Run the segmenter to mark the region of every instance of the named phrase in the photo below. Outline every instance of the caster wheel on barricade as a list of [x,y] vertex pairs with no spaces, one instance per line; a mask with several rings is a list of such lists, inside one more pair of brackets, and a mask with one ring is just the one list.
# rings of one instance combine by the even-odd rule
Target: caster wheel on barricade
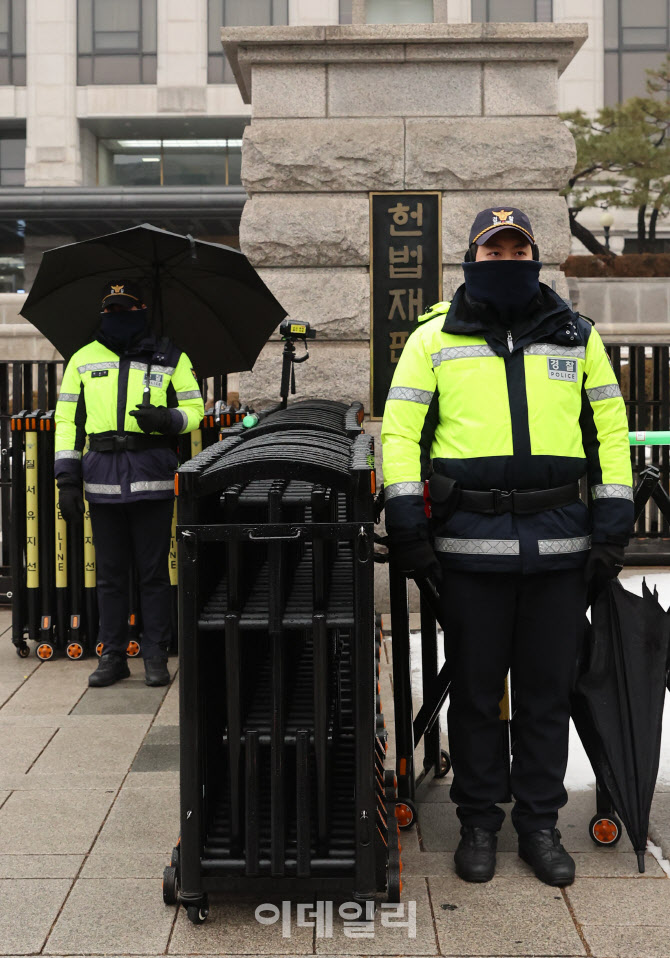
[[440,753],[441,757],[441,761],[439,770],[435,770],[434,778],[443,778],[448,774],[451,768],[451,762],[450,757],[447,751],[442,748]]
[[43,661],[47,661],[55,656],[55,648],[51,643],[45,642],[40,642],[36,648],[35,653],[38,658]]
[[622,832],[622,826],[620,821],[615,814],[603,815],[595,814],[589,824],[589,834],[593,842],[597,845],[603,847],[611,847],[618,843]]
[[178,869],[180,862],[180,856],[179,845],[176,845],[173,849],[171,855],[170,865]]
[[416,807],[412,801],[408,799],[397,799],[395,805],[395,815],[398,823],[398,827],[402,830],[406,830],[410,828],[416,823],[417,817],[417,812]]
[[205,896],[199,905],[193,904],[187,906],[187,918],[194,924],[202,924],[207,919],[209,912],[208,898]]
[[104,643],[100,642],[98,643],[97,643],[95,648],[95,652],[98,657],[101,657],[103,652],[104,647]]
[[84,657],[85,653],[85,650],[83,646],[80,642],[70,642],[66,648],[66,654],[69,659],[76,660]]
[[140,644],[134,640],[130,640],[127,646],[126,653],[128,657],[135,657],[139,656],[140,652]]
[[16,654],[21,658],[25,658],[29,657],[30,653],[30,649],[25,642],[16,647]]
[[162,886],[163,902],[168,905],[174,905],[178,903],[179,897],[179,884],[177,868],[172,865],[164,867]]

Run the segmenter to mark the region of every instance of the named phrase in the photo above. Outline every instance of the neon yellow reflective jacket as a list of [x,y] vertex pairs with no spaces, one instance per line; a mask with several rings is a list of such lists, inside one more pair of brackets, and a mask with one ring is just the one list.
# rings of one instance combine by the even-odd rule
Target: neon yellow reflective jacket
[[[96,339],[74,354],[66,367],[55,412],[55,474],[57,478],[67,476],[77,480],[83,477],[87,499],[96,502],[126,502],[141,499],[171,498],[174,494],[174,472],[177,466],[176,436],[198,428],[204,413],[204,406],[198,383],[188,356],[166,340],[159,342],[152,335],[122,355],[118,354]],[[149,363],[150,367],[150,401],[152,405],[169,407],[172,423],[172,441],[161,441],[159,433],[153,433],[159,440],[153,448],[107,452],[84,451],[86,435],[144,435],[136,419],[128,414],[142,401]]]
[[434,528],[435,546],[448,566],[476,571],[537,571],[574,568],[584,564],[592,541],[625,544],[633,530],[632,477],[625,404],[601,339],[594,327],[573,311],[552,290],[541,284],[543,306],[515,339],[510,332],[487,325],[465,302],[463,286],[455,293],[453,304],[441,303],[409,337],[398,363],[386,404],[382,428],[386,521],[389,531],[406,533],[426,524],[423,499],[423,480],[433,471],[451,477],[465,490],[549,489],[577,481],[587,474],[592,498],[591,510],[582,502],[530,515],[489,515],[458,510],[441,528]]

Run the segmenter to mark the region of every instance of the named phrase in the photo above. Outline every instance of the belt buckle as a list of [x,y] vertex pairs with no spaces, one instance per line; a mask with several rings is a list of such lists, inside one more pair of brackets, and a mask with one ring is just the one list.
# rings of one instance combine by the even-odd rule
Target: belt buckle
[[128,441],[128,437],[124,435],[122,436],[115,436],[115,443],[117,450],[122,451],[127,449]]
[[493,507],[495,514],[499,515],[513,512],[513,497],[515,490],[510,490],[492,489],[493,497]]

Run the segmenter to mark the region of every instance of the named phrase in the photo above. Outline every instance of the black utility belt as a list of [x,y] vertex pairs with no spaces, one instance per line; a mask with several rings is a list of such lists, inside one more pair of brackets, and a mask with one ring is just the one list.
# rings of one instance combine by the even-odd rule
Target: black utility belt
[[575,482],[563,486],[547,489],[526,491],[493,489],[486,491],[460,490],[457,508],[466,511],[498,515],[509,513],[520,515],[532,514],[569,505],[579,501],[579,484]]
[[172,437],[147,435],[134,433],[109,433],[105,434],[89,434],[89,450],[96,452],[141,451],[155,449],[169,448],[175,450],[177,441]]

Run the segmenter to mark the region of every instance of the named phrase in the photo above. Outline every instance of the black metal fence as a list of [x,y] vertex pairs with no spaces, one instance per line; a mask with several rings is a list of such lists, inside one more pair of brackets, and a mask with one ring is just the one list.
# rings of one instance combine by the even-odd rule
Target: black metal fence
[[[64,365],[63,360],[41,361],[0,361],[0,603],[10,602],[12,587],[10,548],[11,504],[11,417],[23,410],[43,413],[55,408]],[[227,399],[227,383],[225,374],[199,381],[206,405]]]
[[[630,432],[664,431],[670,429],[670,345],[608,345],[607,349],[626,404]],[[667,564],[670,560],[670,527],[654,501],[650,500],[635,525],[635,534],[628,551],[628,559],[638,559],[646,564]],[[646,466],[654,465],[661,471],[661,488],[668,491],[670,483],[670,446],[643,446],[631,447],[634,485],[638,483],[639,476]]]

